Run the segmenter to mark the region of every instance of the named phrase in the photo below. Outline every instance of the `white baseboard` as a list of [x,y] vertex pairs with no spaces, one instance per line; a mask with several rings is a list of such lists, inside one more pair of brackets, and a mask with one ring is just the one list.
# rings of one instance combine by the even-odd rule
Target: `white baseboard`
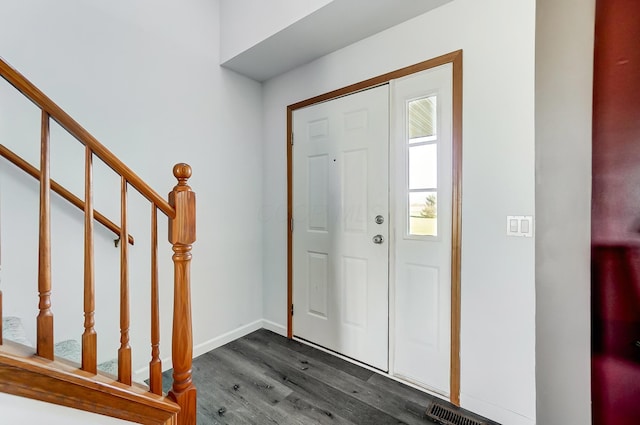
[[515,425],[535,425],[536,421],[535,420],[518,413],[493,404],[465,394],[461,392],[460,399],[462,408],[480,415],[502,424]]
[[[262,328],[264,321],[261,319],[240,327],[204,342],[196,345],[193,348],[193,356],[194,358],[213,350],[248,334]],[[149,378],[149,366],[142,367],[134,372],[133,380],[137,382],[142,382]],[[162,359],[163,371],[169,370],[172,367],[171,356]]]
[[263,327],[263,320],[256,320],[256,321],[240,327],[200,344],[194,346],[193,351],[193,358],[206,353],[244,336]]
[[265,329],[269,330],[282,336],[287,336],[287,330],[286,326],[281,325],[277,323],[273,322],[269,320],[263,319],[262,322],[263,322],[262,327]]

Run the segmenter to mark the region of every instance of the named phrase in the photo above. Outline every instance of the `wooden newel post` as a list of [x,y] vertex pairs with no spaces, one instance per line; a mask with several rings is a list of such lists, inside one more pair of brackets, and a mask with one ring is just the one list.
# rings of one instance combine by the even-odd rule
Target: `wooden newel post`
[[178,425],[196,425],[196,388],[192,380],[192,354],[193,350],[190,283],[190,268],[192,243],[196,241],[196,232],[195,227],[196,215],[195,194],[188,185],[187,181],[192,175],[191,166],[181,163],[174,166],[173,173],[179,182],[169,194],[169,203],[176,211],[175,218],[169,220],[168,239],[173,246],[174,278],[174,309],[172,343],[173,385],[168,394],[181,408],[178,418]]

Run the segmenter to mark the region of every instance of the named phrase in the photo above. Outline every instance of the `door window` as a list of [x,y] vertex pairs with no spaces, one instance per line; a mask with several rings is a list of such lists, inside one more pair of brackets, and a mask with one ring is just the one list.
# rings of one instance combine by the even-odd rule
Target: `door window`
[[437,177],[438,173],[437,162],[438,152],[437,115],[437,96],[434,95],[408,101],[406,105],[407,130],[406,150],[408,169],[407,188],[407,231],[409,236],[437,236],[438,202],[437,190],[438,186]]

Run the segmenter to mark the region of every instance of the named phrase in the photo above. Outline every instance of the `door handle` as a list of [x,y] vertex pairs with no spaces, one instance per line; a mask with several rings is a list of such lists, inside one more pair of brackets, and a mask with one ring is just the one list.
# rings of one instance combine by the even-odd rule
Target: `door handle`
[[372,240],[373,240],[373,243],[378,244],[382,244],[384,241],[384,239],[382,235],[378,234],[379,235],[375,235]]

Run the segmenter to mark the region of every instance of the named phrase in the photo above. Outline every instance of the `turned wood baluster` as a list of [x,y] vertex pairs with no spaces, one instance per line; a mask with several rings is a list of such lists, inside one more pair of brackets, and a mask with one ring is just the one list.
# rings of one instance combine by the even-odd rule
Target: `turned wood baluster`
[[169,194],[169,203],[175,210],[175,218],[169,220],[169,242],[173,244],[174,278],[174,307],[172,345],[173,377],[173,385],[169,395],[181,408],[178,418],[178,425],[196,425],[196,388],[192,380],[192,354],[193,350],[190,287],[190,267],[192,243],[196,240],[195,223],[195,194],[187,184],[187,180],[191,177],[192,171],[190,166],[186,164],[176,164],[173,169],[174,176],[178,179],[178,183]]
[[97,335],[95,329],[95,285],[93,232],[94,228],[93,189],[93,155],[90,148],[86,146],[85,153],[85,191],[84,214],[85,219],[84,228],[84,330],[82,337],[82,369],[91,373],[97,373]]
[[39,239],[38,280],[39,304],[39,313],[37,317],[37,355],[48,359],[53,360],[54,354],[53,315],[51,308],[51,252],[50,217],[50,171],[49,116],[47,112],[42,111],[41,122],[41,154],[40,158],[41,166],[40,180]]
[[[129,294],[128,271],[128,243],[120,243],[121,252],[120,307],[120,330],[121,334],[120,343],[120,347],[118,351],[118,381],[131,386],[131,348],[129,344],[129,328],[130,324],[129,309]],[[121,179],[121,233],[120,240],[125,242],[128,232],[127,227],[127,189],[128,185],[126,180],[123,176]]]
[[159,342],[160,338],[159,323],[159,302],[158,279],[158,270],[157,255],[158,251],[157,228],[157,206],[152,203],[151,228],[151,348],[151,360],[149,365],[150,371],[150,381],[149,383],[150,391],[158,395],[162,395],[162,364],[160,358]]

